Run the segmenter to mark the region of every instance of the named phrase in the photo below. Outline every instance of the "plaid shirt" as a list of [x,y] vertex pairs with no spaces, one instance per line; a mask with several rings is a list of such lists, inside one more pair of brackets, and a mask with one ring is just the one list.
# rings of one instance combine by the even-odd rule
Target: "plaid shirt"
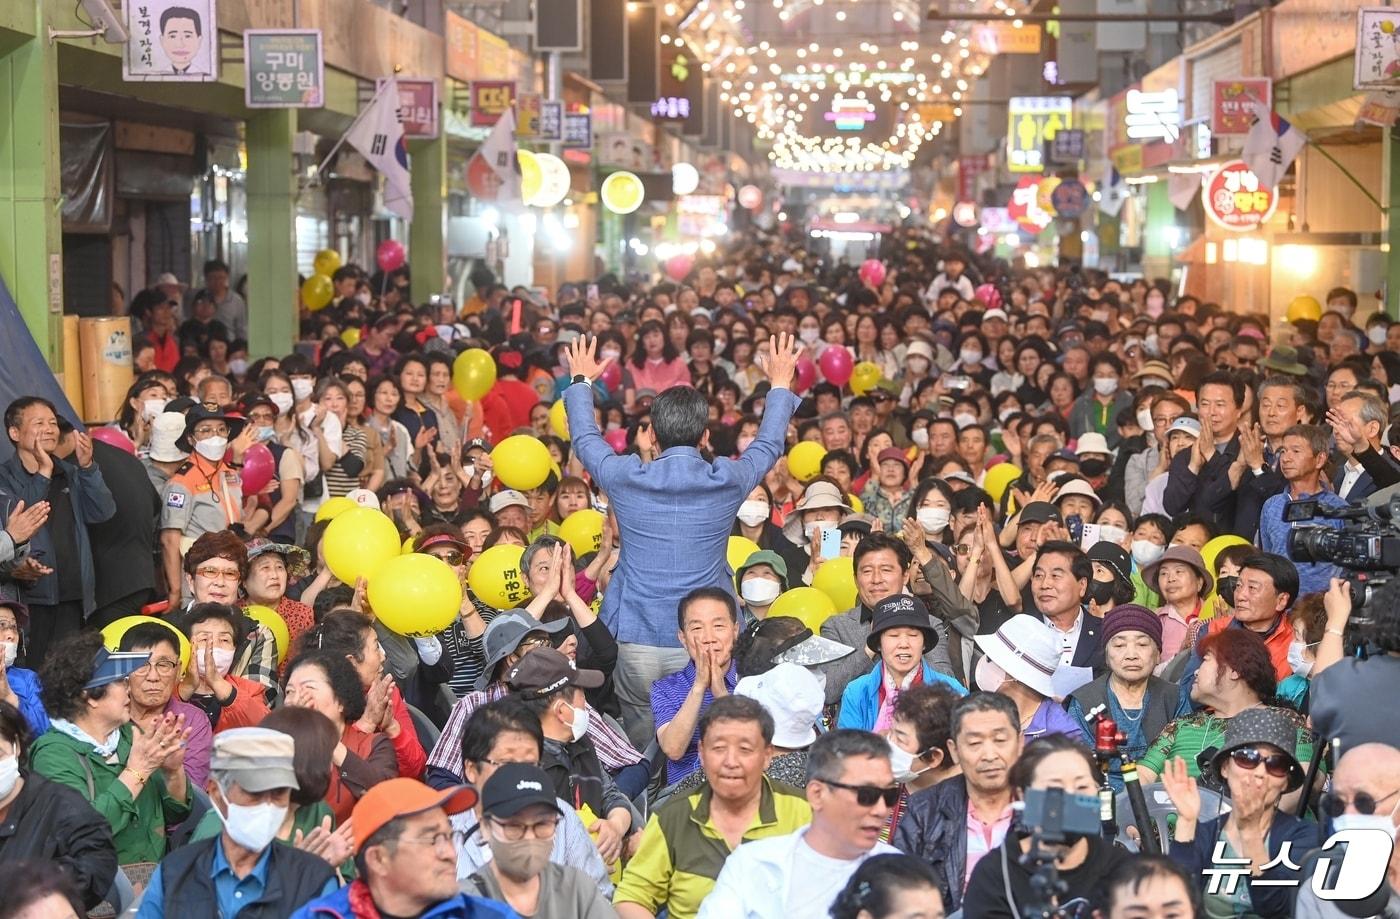
[[258,625],[250,634],[243,647],[236,663],[230,672],[267,687],[266,697],[270,708],[280,699],[281,690],[278,680],[279,673],[276,642],[275,638],[266,626]]

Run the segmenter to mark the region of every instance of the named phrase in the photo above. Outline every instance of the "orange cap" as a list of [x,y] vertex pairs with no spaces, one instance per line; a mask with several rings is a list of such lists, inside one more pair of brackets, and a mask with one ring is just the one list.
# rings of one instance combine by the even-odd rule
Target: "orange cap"
[[478,796],[476,789],[469,785],[461,785],[442,791],[436,790],[415,779],[400,777],[381,782],[369,790],[355,805],[352,812],[355,852],[359,853],[368,838],[395,818],[415,815],[437,807],[443,808],[448,815],[460,813],[475,806]]

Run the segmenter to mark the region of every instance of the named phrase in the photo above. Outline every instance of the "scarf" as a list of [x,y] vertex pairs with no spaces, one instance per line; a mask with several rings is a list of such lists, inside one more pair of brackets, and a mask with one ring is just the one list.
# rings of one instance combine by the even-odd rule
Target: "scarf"
[[350,886],[348,896],[351,915],[356,919],[380,919],[380,914],[374,902],[370,891],[366,883],[361,879],[356,879]]
[[120,739],[120,728],[113,730],[103,742],[95,740],[73,722],[59,718],[53,718],[50,722],[51,726],[59,732],[93,748],[105,758],[110,759],[116,755]]

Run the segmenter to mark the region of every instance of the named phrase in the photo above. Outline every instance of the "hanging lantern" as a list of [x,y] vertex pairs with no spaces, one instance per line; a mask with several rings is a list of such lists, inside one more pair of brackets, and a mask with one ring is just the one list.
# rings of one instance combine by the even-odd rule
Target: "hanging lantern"
[[644,201],[645,189],[641,179],[631,172],[619,171],[611,174],[603,182],[600,191],[601,200],[607,209],[617,214],[624,215],[636,211]]

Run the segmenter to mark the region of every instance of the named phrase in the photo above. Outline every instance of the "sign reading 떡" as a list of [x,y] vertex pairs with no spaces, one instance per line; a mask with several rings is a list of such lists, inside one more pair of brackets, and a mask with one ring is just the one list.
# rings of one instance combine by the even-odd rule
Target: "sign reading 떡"
[[322,52],[322,35],[319,29],[301,30],[248,30],[244,32],[245,84],[245,105],[250,108],[320,108],[324,103],[324,60]]
[[471,86],[471,125],[478,127],[487,127],[494,126],[501,116],[513,108],[515,100],[516,81],[472,81]]

